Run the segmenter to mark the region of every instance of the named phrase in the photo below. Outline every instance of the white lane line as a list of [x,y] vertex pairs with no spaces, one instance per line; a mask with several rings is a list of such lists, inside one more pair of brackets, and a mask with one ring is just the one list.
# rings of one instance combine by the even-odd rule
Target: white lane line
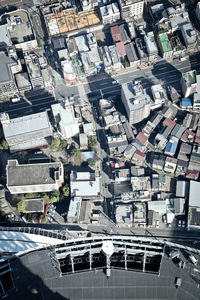
[[158,70],[163,70],[168,68],[166,67],[161,67],[163,68],[158,68]]

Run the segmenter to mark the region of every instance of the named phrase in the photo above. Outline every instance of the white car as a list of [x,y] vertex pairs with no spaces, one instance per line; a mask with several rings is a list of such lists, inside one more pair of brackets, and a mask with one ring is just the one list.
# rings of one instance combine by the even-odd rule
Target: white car
[[182,228],[185,228],[185,220],[182,220]]
[[182,221],[180,219],[178,222],[178,227],[182,227]]

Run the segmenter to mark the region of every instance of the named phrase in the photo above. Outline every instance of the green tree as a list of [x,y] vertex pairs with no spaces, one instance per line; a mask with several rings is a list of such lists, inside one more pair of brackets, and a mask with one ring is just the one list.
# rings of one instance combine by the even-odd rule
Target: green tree
[[4,139],[0,145],[0,150],[8,150],[9,147],[7,142],[6,142]]
[[95,147],[97,144],[97,136],[89,136],[88,139],[88,146],[91,147]]
[[63,194],[65,197],[69,197],[70,193],[70,189],[69,185],[66,185],[62,188]]
[[96,161],[93,159],[92,159],[88,161],[88,166],[95,166]]
[[18,212],[24,212],[25,210],[25,203],[22,199],[21,201],[17,203],[17,208]]
[[60,200],[59,197],[60,195],[60,191],[58,190],[54,190],[56,191],[51,192],[50,197],[50,201],[51,203],[58,202]]
[[60,144],[60,139],[53,139],[51,143],[51,150],[54,152],[58,151]]
[[78,157],[80,156],[80,150],[78,149],[72,149],[71,153],[70,154],[71,156]]
[[128,61],[126,60],[124,63],[124,67],[127,68],[130,66]]
[[64,151],[67,145],[67,141],[65,140],[60,140],[60,148],[63,152]]

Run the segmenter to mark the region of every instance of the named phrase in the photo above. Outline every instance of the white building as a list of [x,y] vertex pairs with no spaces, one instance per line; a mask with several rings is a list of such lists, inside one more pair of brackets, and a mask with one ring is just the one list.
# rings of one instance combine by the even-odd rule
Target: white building
[[131,82],[122,84],[121,95],[122,101],[125,107],[129,122],[132,124],[135,124],[140,122],[149,116],[150,112],[151,102],[151,100],[145,89],[144,89],[139,81],[135,81],[134,84]]
[[183,96],[186,98],[190,96],[191,95],[196,92],[197,85],[196,72],[195,70],[192,70],[184,73],[182,73],[181,84]]
[[119,204],[121,205],[116,205],[115,210],[115,214],[116,224],[121,227],[131,227],[133,223],[133,211],[132,204]]
[[53,115],[54,117],[55,124],[57,125],[57,129],[59,133],[63,138],[67,139],[72,137],[78,134],[79,132],[79,126],[78,121],[75,117],[74,114],[74,110],[72,106],[67,104],[61,103],[56,103],[58,104],[54,104],[51,106]]
[[100,178],[96,176],[95,177],[95,173],[85,172],[81,172],[71,171],[70,178],[70,182],[71,196],[79,196],[83,198],[97,197],[98,199],[100,196]]
[[67,222],[70,223],[78,223],[79,221],[80,212],[81,208],[82,198],[80,197],[73,197],[70,199],[70,203],[67,215]]
[[149,61],[153,62],[154,61],[157,59],[158,55],[158,50],[155,40],[154,33],[152,32],[148,32],[144,37],[144,41],[145,41],[148,54],[149,58]]
[[34,164],[19,164],[17,160],[8,160],[8,163],[6,167],[7,187],[11,194],[29,193],[48,192],[54,191],[59,189],[64,181],[64,175],[63,166],[61,162],[46,163],[38,164],[40,163]]
[[167,99],[166,91],[165,90],[161,84],[158,84],[151,86],[151,90],[153,98],[154,103],[153,104],[151,108],[151,109],[155,109],[161,106]]
[[117,1],[113,3],[103,6],[102,5],[99,9],[102,22],[104,25],[107,24],[111,24],[117,21],[118,20],[120,20],[120,12]]
[[68,82],[72,82],[76,81],[76,74],[74,70],[73,65],[71,60],[65,60],[61,61],[61,66],[63,74],[64,79]]
[[124,20],[129,20],[133,18],[135,19],[139,19],[142,17],[143,13],[144,4],[144,0],[119,0],[119,2],[121,13],[121,18]]

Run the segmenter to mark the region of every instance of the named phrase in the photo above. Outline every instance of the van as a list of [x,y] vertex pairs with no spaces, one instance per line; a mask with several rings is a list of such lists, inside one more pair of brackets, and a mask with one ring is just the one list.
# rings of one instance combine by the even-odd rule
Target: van
[[195,265],[197,265],[198,261],[198,259],[196,259],[194,255],[190,255],[189,258],[191,262]]
[[179,256],[179,251],[176,251],[172,250],[169,254],[169,258],[174,259],[174,258],[178,258]]
[[18,96],[14,96],[11,100],[12,103],[15,103],[20,101],[20,98]]

